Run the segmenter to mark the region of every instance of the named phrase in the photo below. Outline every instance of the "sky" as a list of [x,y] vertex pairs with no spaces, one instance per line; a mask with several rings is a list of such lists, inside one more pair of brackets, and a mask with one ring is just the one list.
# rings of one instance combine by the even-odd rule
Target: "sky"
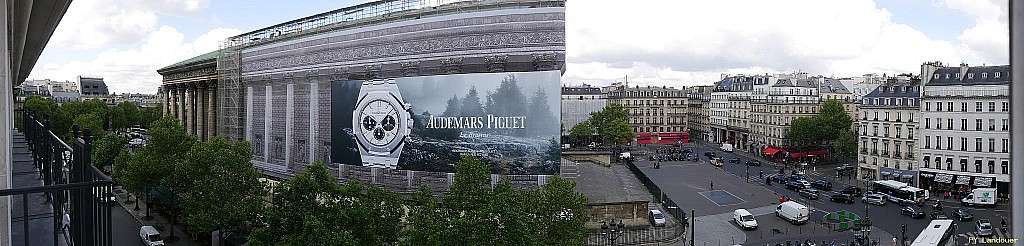
[[[865,74],[919,73],[920,64],[927,61],[941,61],[948,64],[1009,64],[1007,0],[862,0],[840,1],[795,0],[789,1],[725,0],[716,1],[642,0],[629,2],[605,0],[568,0],[566,5],[567,65],[562,84],[605,85],[628,78],[630,85],[687,86],[710,84],[720,79],[721,74],[758,74],[800,71],[828,76],[849,77]],[[157,69],[216,49],[219,41],[235,35],[295,19],[361,3],[367,0],[300,0],[280,1],[258,0],[74,0],[30,75],[30,79],[74,80],[78,75],[103,77],[112,92],[155,93],[161,82]]]

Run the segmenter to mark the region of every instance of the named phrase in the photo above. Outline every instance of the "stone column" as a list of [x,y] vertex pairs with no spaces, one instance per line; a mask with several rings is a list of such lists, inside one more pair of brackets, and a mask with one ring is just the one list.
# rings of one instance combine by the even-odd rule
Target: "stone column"
[[205,130],[206,139],[209,139],[216,135],[217,130],[215,122],[216,122],[216,97],[215,93],[217,89],[216,84],[216,80],[212,80],[207,83],[206,106],[206,119],[204,122],[206,123]]
[[194,98],[194,90],[191,83],[187,83],[185,88],[184,101],[184,116],[182,122],[185,129],[186,133],[194,135],[192,122],[194,117],[194,111],[193,107],[194,103],[193,96]]
[[167,108],[168,106],[168,114],[174,117],[177,117],[177,105],[176,107],[177,101],[177,95],[176,88],[172,85],[166,85],[169,94],[168,103]]
[[177,97],[176,101],[177,111],[177,118],[184,126],[185,120],[185,116],[184,112],[185,108],[185,89],[180,83],[177,87]]
[[197,82],[196,99],[196,125],[195,130],[197,138],[201,141],[206,141],[205,132],[205,119],[206,105],[205,101],[206,89],[206,82],[204,81]]

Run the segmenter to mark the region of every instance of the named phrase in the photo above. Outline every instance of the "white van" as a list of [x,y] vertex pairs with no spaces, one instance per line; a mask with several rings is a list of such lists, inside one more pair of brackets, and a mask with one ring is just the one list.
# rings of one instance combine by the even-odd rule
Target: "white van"
[[807,207],[798,203],[791,201],[787,201],[777,206],[776,211],[776,215],[794,224],[802,224],[807,222],[809,218],[809,211]]
[[150,226],[142,226],[139,233],[140,239],[145,245],[150,246],[164,246],[163,240],[160,234],[154,227]]
[[741,228],[746,229],[750,229],[752,230],[757,228],[757,221],[755,220],[753,215],[744,209],[738,209],[734,211],[734,220]]

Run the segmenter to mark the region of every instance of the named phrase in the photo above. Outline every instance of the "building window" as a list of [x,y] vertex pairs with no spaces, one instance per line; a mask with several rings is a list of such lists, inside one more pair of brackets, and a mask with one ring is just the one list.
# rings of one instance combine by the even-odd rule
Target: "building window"
[[977,173],[981,173],[982,171],[982,167],[981,160],[976,160],[975,165],[975,172]]
[[936,111],[943,111],[943,104],[941,102],[937,102],[936,105]]
[[1002,139],[1002,152],[1004,153],[1008,153],[1008,139]]
[[914,139],[913,128],[912,129],[909,125],[907,129],[908,135],[908,139]]
[[973,79],[973,73],[968,73],[967,76],[968,79]]
[[976,148],[975,149],[976,152],[981,152],[982,150],[982,138],[976,138],[975,145]]
[[936,142],[936,146],[935,146],[936,148],[934,149],[941,149],[942,143],[942,138],[939,136],[935,136]]
[[1007,102],[1001,102],[1001,106],[1002,112],[1008,112],[1009,107],[1009,103]]
[[953,102],[947,102],[947,111],[952,112],[953,110]]
[[953,137],[947,137],[947,148],[945,149],[949,150],[952,150]]
[[1009,121],[1008,119],[1002,119],[1002,131],[1008,131],[1008,127]]
[[962,137],[961,140],[961,146],[960,150],[963,151],[967,151],[967,147],[968,143],[967,144],[967,139],[966,137]]
[[967,112],[968,108],[968,104],[966,102],[962,102],[961,107],[961,112]]
[[989,119],[989,131],[995,131],[995,127],[996,123],[995,124],[995,119]]
[[953,159],[951,158],[947,158],[946,161],[946,165],[947,163],[946,168],[948,170],[953,170],[952,167]]
[[987,74],[988,76],[987,72],[983,72],[982,75],[982,77],[983,79],[988,78]]
[[942,129],[942,118],[937,118],[936,127],[936,129]]
[[1000,78],[1001,74],[1001,72],[994,72],[994,78]]
[[925,102],[925,111],[930,111],[931,106],[931,102]]
[[975,130],[978,131],[982,131],[982,119],[976,119],[976,123],[975,126],[976,124]]
[[1009,168],[1008,161],[1004,160],[1001,163],[1002,174],[1009,174]]
[[981,102],[976,102],[975,105],[975,111],[978,112],[982,112],[983,110],[983,105],[982,107],[983,103]]
[[953,126],[953,119],[947,119],[947,124],[946,129],[948,130],[952,130]]
[[895,138],[899,139],[901,135],[901,128],[897,127],[895,130]]
[[926,122],[925,120],[925,129],[930,129],[930,118],[925,118]]
[[966,131],[967,129],[967,124],[968,126],[967,119],[962,119],[961,122],[961,129],[962,131]]
[[927,136],[925,136],[924,140],[925,140],[923,149],[930,149],[930,140],[931,138]]
[[995,102],[989,102],[989,112],[995,112]]
[[995,152],[995,139],[993,138],[989,138],[989,147],[988,152],[993,153],[991,152]]
[[924,156],[923,159],[924,168],[930,168],[930,157],[928,156]]
[[[995,174],[995,165],[994,161],[989,161],[988,166],[988,173],[991,174]],[[980,162],[980,161],[981,160],[977,161]]]

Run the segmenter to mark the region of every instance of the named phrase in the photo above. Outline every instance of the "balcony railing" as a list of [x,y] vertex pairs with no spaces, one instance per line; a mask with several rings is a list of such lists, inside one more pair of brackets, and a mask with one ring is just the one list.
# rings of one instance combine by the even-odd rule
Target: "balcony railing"
[[[24,242],[16,245],[43,245],[50,236],[54,245],[112,245],[111,206],[105,201],[96,197],[111,197],[113,185],[111,178],[100,171],[92,164],[91,157],[90,128],[80,132],[78,124],[73,126],[73,136],[71,145],[67,144],[53,132],[48,130],[49,120],[44,115],[42,123],[27,112],[19,112],[18,116],[22,118],[23,125],[22,129],[33,163],[33,167],[41,174],[42,186],[0,190],[0,196],[12,198],[12,205],[17,196],[21,196],[22,211],[12,211],[12,215],[21,212]],[[52,214],[50,225],[38,225],[39,220],[30,224],[30,217],[38,217],[38,214],[29,214],[29,204],[36,206],[43,206]],[[43,204],[28,201],[29,194],[40,194],[45,200]],[[40,231],[52,231],[52,235],[40,235]],[[69,215],[70,221],[63,221],[64,214]],[[45,230],[51,225],[52,230]],[[16,226],[12,219],[12,226]]]

